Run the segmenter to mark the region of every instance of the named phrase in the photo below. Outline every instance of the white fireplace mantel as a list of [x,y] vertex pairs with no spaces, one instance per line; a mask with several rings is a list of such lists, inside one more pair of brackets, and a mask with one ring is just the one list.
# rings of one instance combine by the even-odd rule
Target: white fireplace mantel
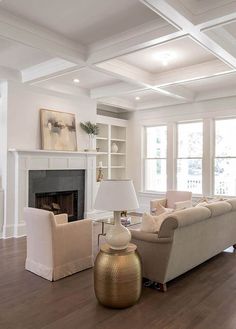
[[85,217],[96,217],[96,213],[93,208],[94,200],[97,191],[96,176],[96,156],[97,152],[86,152],[80,151],[76,152],[66,151],[29,150],[19,149],[8,149],[8,160],[10,165],[7,176],[8,176],[8,181],[6,195],[4,216],[3,237],[17,237],[25,235],[25,224],[23,214],[23,210],[25,206],[28,206],[28,192],[29,188],[28,184],[29,172],[31,170],[74,170],[85,169]]
[[95,155],[99,153],[95,151],[87,151],[89,152],[83,151],[57,151],[51,150],[33,149],[19,149],[11,148],[7,151],[14,153],[29,153],[50,154],[66,154],[67,156],[72,155],[80,155],[78,154],[87,155]]

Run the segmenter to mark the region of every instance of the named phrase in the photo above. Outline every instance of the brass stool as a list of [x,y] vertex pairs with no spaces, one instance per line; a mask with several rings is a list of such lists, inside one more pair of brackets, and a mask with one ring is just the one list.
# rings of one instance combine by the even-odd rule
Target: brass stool
[[130,244],[125,250],[116,250],[112,249],[106,244],[101,246],[100,251],[96,257],[94,269],[94,283],[95,295],[100,303],[106,306],[114,308],[125,308],[134,305],[140,298],[142,286],[142,271],[140,258],[136,250],[137,249],[136,245]]

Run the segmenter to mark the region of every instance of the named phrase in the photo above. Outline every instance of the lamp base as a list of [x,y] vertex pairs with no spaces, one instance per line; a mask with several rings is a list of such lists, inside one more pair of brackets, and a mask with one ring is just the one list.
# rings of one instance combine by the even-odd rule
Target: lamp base
[[131,234],[129,230],[121,224],[120,212],[118,211],[114,211],[114,219],[115,223],[107,233],[105,238],[107,243],[111,249],[119,250],[126,249],[128,246],[131,239]]

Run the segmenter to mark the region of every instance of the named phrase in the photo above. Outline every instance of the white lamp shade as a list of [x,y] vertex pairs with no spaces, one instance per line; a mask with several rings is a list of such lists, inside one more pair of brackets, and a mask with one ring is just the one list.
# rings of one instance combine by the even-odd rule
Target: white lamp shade
[[134,210],[140,207],[139,206],[132,180],[105,180],[101,181],[100,185],[95,202],[94,208],[98,210],[120,211],[127,210]]

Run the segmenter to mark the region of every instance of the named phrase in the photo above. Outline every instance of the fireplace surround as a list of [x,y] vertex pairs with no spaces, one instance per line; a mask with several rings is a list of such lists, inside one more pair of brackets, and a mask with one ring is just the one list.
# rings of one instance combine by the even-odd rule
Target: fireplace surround
[[48,210],[54,212],[54,214],[67,213],[69,221],[71,221],[84,218],[84,209],[85,187],[85,170],[29,170],[29,206],[32,207]]

